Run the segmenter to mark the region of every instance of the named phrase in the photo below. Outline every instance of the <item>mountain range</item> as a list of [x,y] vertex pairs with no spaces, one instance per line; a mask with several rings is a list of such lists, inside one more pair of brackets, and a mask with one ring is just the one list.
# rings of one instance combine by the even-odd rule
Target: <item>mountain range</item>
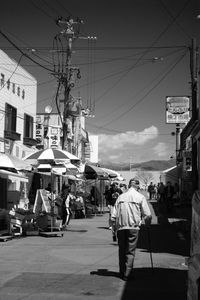
[[134,163],[136,164],[131,163],[131,167],[129,163],[115,163],[103,162],[98,166],[102,167],[118,171],[123,171],[130,170],[130,166],[132,171],[137,169],[149,171],[161,171],[172,167],[176,165],[176,161],[175,159],[171,159],[169,160],[154,160],[138,163]]

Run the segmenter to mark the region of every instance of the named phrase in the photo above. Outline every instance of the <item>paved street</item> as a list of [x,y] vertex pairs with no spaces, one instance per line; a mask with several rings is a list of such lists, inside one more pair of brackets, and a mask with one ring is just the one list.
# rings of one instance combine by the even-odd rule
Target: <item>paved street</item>
[[[90,218],[82,219],[73,219],[63,237],[51,237],[31,236],[16,238],[7,242],[0,242],[0,263],[1,267],[0,278],[0,299],[4,300],[24,299],[28,300],[37,299],[61,299],[80,300],[97,299],[120,300],[132,299],[137,300],[150,299],[178,299],[182,300],[186,299],[187,270],[185,259],[189,254],[189,240],[181,230],[183,221],[173,216],[169,220],[158,225],[157,202],[152,200],[149,204],[153,214],[153,222],[150,229],[150,242],[147,229],[142,226],[135,262],[135,279],[127,282],[122,281],[118,276],[118,248],[117,243],[112,241],[111,231],[107,229],[108,223],[108,213]],[[152,250],[153,268],[150,259],[149,246]]]

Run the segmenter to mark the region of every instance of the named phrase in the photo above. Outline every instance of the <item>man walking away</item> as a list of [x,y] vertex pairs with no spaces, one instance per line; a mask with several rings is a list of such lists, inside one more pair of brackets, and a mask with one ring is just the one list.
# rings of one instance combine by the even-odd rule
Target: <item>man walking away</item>
[[117,235],[119,248],[119,268],[120,276],[123,280],[127,280],[130,278],[134,262],[136,248],[138,239],[139,231],[143,218],[146,225],[150,225],[152,217],[146,198],[142,194],[137,191],[138,187],[138,180],[134,178],[129,181],[129,187],[128,191],[120,195],[117,200],[114,207],[111,219],[117,231]]

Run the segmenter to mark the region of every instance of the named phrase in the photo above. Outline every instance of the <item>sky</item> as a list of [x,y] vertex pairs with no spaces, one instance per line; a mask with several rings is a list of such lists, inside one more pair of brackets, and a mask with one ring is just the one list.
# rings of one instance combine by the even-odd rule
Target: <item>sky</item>
[[[70,89],[73,97],[80,97],[84,108],[89,108],[91,112],[90,116],[86,120],[86,129],[90,134],[99,135],[99,162],[114,162],[135,163],[153,160],[166,160],[175,155],[176,145],[176,137],[170,134],[176,130],[175,124],[167,124],[165,115],[166,111],[166,96],[191,96],[190,58],[189,51],[192,39],[195,38],[198,46],[200,41],[200,21],[197,17],[200,13],[200,5],[198,0],[135,0],[113,1],[75,0],[71,1],[57,0],[9,0],[1,2],[0,19],[0,29],[15,46],[0,33],[0,41],[1,49],[18,62],[21,56],[19,49],[26,53],[32,60],[24,56],[20,62],[23,67],[36,78],[38,83],[37,102],[37,112],[44,112],[45,106],[51,105],[56,112],[55,98],[58,82],[54,73],[55,50],[67,46],[64,37],[60,35],[62,28],[55,22],[60,18],[72,17],[74,21],[81,20],[80,27],[72,44],[71,65],[79,69],[81,78],[76,78],[74,88]],[[74,29],[78,29],[78,25],[74,25]],[[60,100],[64,96],[60,93]]]

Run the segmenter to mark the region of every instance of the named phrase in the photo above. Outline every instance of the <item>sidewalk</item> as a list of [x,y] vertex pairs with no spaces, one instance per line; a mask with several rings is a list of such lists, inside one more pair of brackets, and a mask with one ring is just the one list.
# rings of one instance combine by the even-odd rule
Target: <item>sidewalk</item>
[[[113,242],[111,231],[107,229],[108,225],[108,213],[90,218],[71,220],[70,226],[63,237],[48,238],[37,236],[30,236],[23,238],[16,238],[8,242],[0,243],[0,262],[1,266],[0,279],[0,300],[21,299],[33,300],[58,299],[81,300],[106,300],[143,300],[151,298],[155,300],[186,299],[187,268],[184,263],[187,255],[187,241],[180,238],[175,229],[170,223],[166,226],[158,225],[157,218],[151,203],[149,203],[153,216],[153,222],[150,228],[150,244],[148,237],[148,232],[145,226],[142,226],[135,261],[135,281],[123,282],[118,275],[118,248],[117,243]],[[151,246],[153,267],[151,263],[149,250]]]

